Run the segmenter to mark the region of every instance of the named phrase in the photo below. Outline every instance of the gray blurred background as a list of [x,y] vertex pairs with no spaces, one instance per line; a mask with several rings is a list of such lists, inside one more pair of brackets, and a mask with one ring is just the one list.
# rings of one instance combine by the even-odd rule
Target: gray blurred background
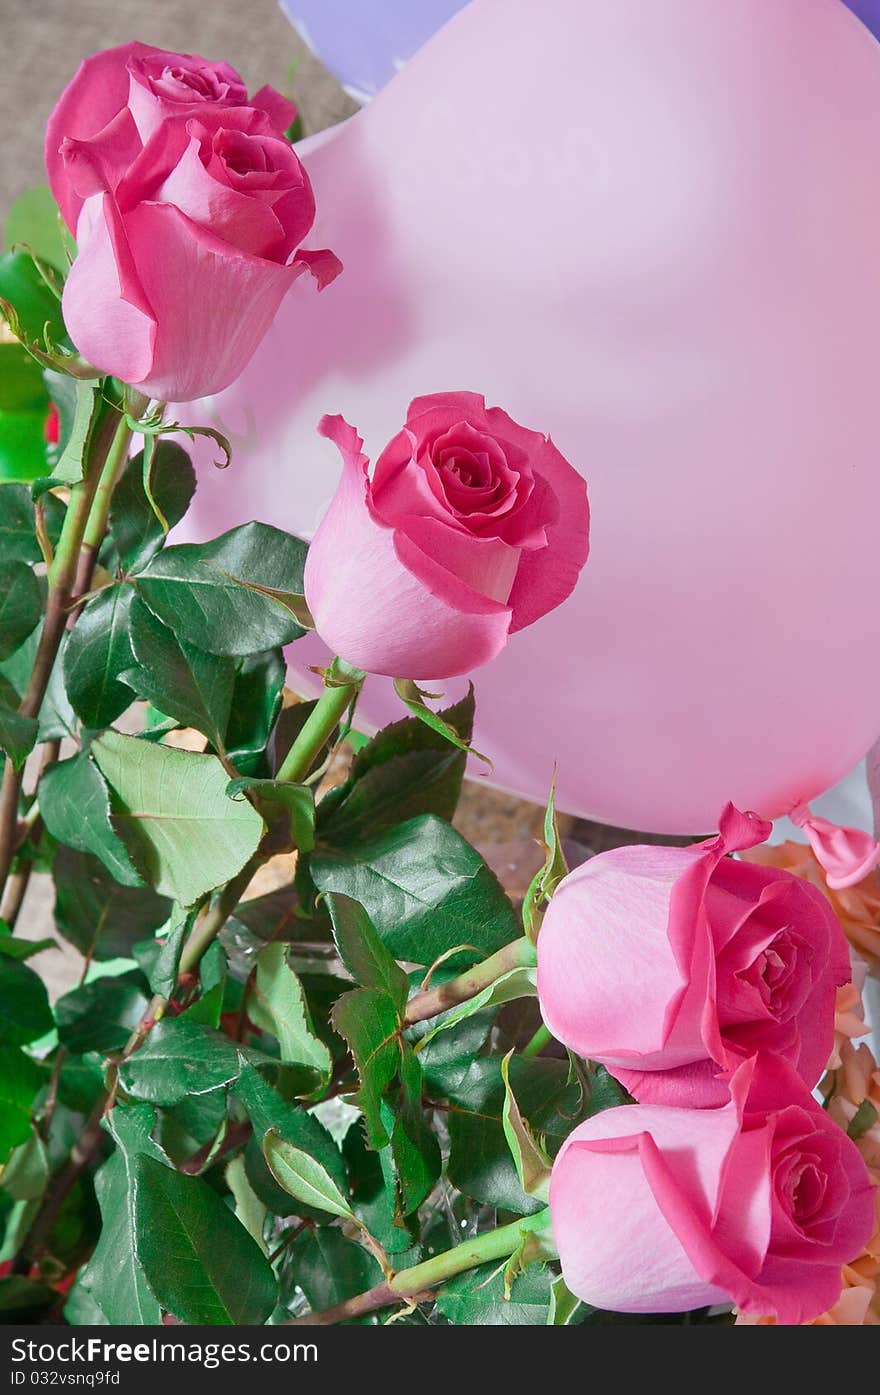
[[299,102],[308,133],[339,121],[355,109],[355,105],[310,53],[281,13],[275,0],[210,0],[209,5],[195,0],[0,0],[0,32],[4,59],[0,85],[0,220],[4,219],[12,200],[28,186],[44,181],[43,136],[47,115],[81,60],[93,52],[135,39],[160,47],[228,61],[241,72],[251,92],[268,82]]

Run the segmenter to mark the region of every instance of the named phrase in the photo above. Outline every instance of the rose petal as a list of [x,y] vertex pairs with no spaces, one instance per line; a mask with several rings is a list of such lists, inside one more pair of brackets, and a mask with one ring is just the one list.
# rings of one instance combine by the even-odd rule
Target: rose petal
[[126,107],[129,88],[128,62],[133,55],[149,51],[147,46],[134,42],[91,55],[82,63],[62,94],[47,121],[45,145],[45,160],[51,189],[71,232],[75,234],[83,199],[69,186],[60,150],[65,137],[75,141],[88,141],[107,126]]
[[62,302],[65,324],[80,353],[97,368],[132,384],[147,379],[153,370],[157,332],[156,316],[136,270],[136,263],[112,194],[96,194],[84,204],[77,228],[80,250],[65,283]]
[[[158,399],[182,402],[217,392],[238,377],[272,322],[282,299],[304,267],[295,265],[284,266],[232,249],[172,206],[145,203],[126,215],[125,226],[142,283],[158,324],[153,365],[144,380],[127,379],[145,393]],[[178,287],[187,286],[187,297],[178,295]]]

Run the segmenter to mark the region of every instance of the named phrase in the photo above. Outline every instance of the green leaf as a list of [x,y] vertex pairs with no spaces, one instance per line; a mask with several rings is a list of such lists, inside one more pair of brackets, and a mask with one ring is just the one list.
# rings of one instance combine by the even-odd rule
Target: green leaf
[[483,762],[491,769],[492,763],[490,759],[474,749],[458,730],[447,719],[446,714],[434,711],[426,705],[425,699],[436,695],[425,692],[411,679],[399,679],[394,682],[395,691],[413,715],[434,733],[460,751]]
[[19,771],[23,767],[36,742],[38,733],[38,723],[36,719],[22,715],[0,703],[0,748],[9,758],[15,771]]
[[493,1265],[485,1265],[458,1275],[441,1289],[437,1297],[437,1311],[449,1322],[456,1325],[547,1325],[553,1276],[545,1265],[532,1265],[512,1283],[509,1300],[505,1298],[505,1281],[503,1273],[493,1271]]
[[153,961],[148,975],[151,989],[153,993],[167,1000],[173,997],[177,987],[180,959],[184,944],[194,922],[195,912],[187,913],[182,907],[175,906],[169,919],[167,935],[158,946],[158,952]]
[[159,621],[139,598],[135,597],[130,614],[130,640],[136,667],[125,674],[125,680],[139,696],[152,702],[183,725],[197,729],[204,734],[215,748],[223,750],[230,713],[236,674],[234,660],[210,654],[183,641],[173,631]]
[[383,1101],[382,1108],[385,1125],[389,1134],[401,1215],[406,1217],[414,1214],[429,1195],[441,1174],[442,1160],[437,1137],[426,1121],[421,1105],[422,1075],[418,1062],[411,1049],[404,1043],[401,1048],[401,1088],[394,1102]]
[[358,1118],[350,1127],[343,1142],[343,1151],[351,1181],[350,1194],[354,1211],[365,1228],[383,1246],[387,1253],[397,1255],[412,1248],[413,1239],[400,1214],[398,1182],[390,1146],[378,1153],[367,1147],[361,1122]]
[[217,1193],[203,1179],[181,1175],[150,1157],[138,1156],[133,1162],[133,1228],[136,1253],[149,1287],[163,1308],[188,1325],[241,1325],[265,1323],[275,1307],[277,1296],[276,1278],[261,1250]]
[[63,668],[68,696],[76,712],[86,726],[97,729],[108,726],[130,706],[134,699],[131,687],[119,679],[132,665],[132,652],[129,637],[129,619],[134,593],[129,585],[115,585],[107,588],[87,604],[69,636],[64,655]]
[[309,787],[293,783],[247,777],[239,777],[229,782],[226,793],[231,800],[242,799],[247,791],[272,830],[273,848],[277,833],[280,852],[295,848],[302,852],[309,852],[314,845],[315,808],[313,791]]
[[262,1141],[269,1130],[316,1160],[344,1195],[348,1186],[346,1172],[340,1151],[329,1133],[314,1115],[282,1098],[252,1066],[245,1066],[233,1088],[233,1095],[241,1103],[253,1125],[253,1137],[248,1145],[245,1156],[247,1175],[256,1193],[274,1214],[284,1216],[292,1214],[322,1216],[326,1214],[295,1202],[276,1183],[266,1165],[262,1150]]
[[6,922],[0,920],[0,954],[19,960],[26,960],[43,951],[50,948],[58,948],[56,942],[49,938],[37,940],[26,940],[14,938]]
[[266,775],[270,773],[264,754],[280,711],[286,667],[282,651],[271,649],[263,653],[248,656],[239,661],[234,688],[231,713],[226,736],[227,751],[232,762],[243,775]]
[[39,976],[23,962],[6,956],[0,956],[0,1044],[7,1046],[21,1046],[36,1041],[52,1029],[54,1024],[45,986]]
[[45,1074],[40,1065],[15,1046],[0,1045],[0,1164],[5,1164],[13,1149],[25,1143],[30,1136],[30,1115],[34,1101],[44,1082]]
[[103,386],[100,381],[78,381],[74,416],[69,436],[53,469],[53,478],[73,485],[83,480],[91,442],[98,424],[110,408],[103,395]]
[[111,876],[98,860],[62,846],[57,851],[53,868],[56,894],[54,916],[58,932],[84,955],[98,961],[131,957],[133,945],[153,933],[169,918],[170,902],[147,887],[136,889],[123,886]]
[[586,1315],[586,1306],[567,1287],[562,1276],[552,1279],[550,1291],[550,1302],[546,1325],[577,1325]]
[[36,576],[30,566],[20,561],[0,562],[0,659],[5,660],[19,648],[39,623],[42,615],[42,596]]
[[243,1157],[238,1155],[227,1164],[225,1171],[225,1180],[235,1200],[235,1215],[258,1245],[263,1253],[268,1255],[268,1249],[264,1237],[265,1223],[268,1212],[267,1208],[255,1193],[247,1177]]
[[848,1135],[852,1140],[857,1141],[870,1131],[878,1123],[878,1113],[876,1108],[870,1100],[866,1098],[859,1107],[849,1124],[847,1130]]
[[526,935],[533,943],[537,944],[543,909],[568,871],[557,823],[555,808],[555,775],[544,817],[544,832],[545,862],[530,884],[523,904],[523,922]]
[[148,1004],[140,972],[133,972],[114,977],[100,977],[58,998],[55,1008],[59,1039],[68,1050],[79,1055],[91,1052],[109,1055],[122,1049],[141,1020]]
[[51,1169],[45,1144],[35,1127],[31,1126],[29,1137],[12,1152],[8,1161],[2,1169],[1,1189],[16,1201],[38,1201],[42,1199],[51,1174]]
[[363,1113],[369,1142],[372,1147],[381,1148],[390,1142],[390,1136],[381,1109],[382,1097],[397,1075],[401,1052],[398,1009],[388,993],[380,989],[364,988],[347,993],[337,1000],[331,1015],[332,1026],[348,1042],[358,1073],[360,1085],[355,1101]]
[[287,948],[282,944],[271,944],[258,953],[254,990],[248,1002],[248,1015],[257,1027],[272,1033],[279,1042],[280,1061],[304,1067],[308,1075],[303,1094],[320,1093],[329,1081],[332,1070],[332,1059],[327,1046],[316,1037],[308,1005],[299,979],[287,962]]
[[[65,634],[60,647],[60,660],[55,662],[39,715],[39,742],[61,740],[76,733],[77,727],[76,717],[65,693],[62,671],[64,650],[69,636]],[[38,625],[10,657],[0,663],[0,675],[14,690],[19,699],[23,696],[28,683],[39,644],[42,627]]]
[[271,599],[237,584],[236,577],[266,585],[300,583],[307,548],[301,541],[263,523],[250,523],[206,544],[186,544],[165,548],[137,578],[138,590],[154,614],[186,641],[219,655],[248,655],[289,643],[304,633],[288,611]]
[[[114,493],[109,516],[110,533],[121,567],[127,571],[136,571],[145,566],[164,545],[165,535],[144,490],[143,451],[129,460]],[[161,439],[156,441],[151,466],[151,491],[169,526],[174,527],[185,515],[196,489],[196,477],[189,455],[178,442]]]
[[[0,311],[11,324],[12,330],[29,343],[43,349],[46,330],[51,343],[58,345],[68,344],[59,298],[48,286],[28,251],[9,251],[0,256]],[[7,311],[6,306],[11,307],[12,315]]]
[[326,898],[333,928],[334,939],[344,965],[356,982],[364,987],[385,990],[402,1019],[409,992],[409,980],[378,935],[364,908],[357,902],[344,895],[330,894]]
[[549,1184],[552,1161],[534,1136],[521,1114],[509,1080],[511,1052],[501,1061],[501,1071],[505,1089],[505,1099],[502,1111],[502,1122],[505,1136],[513,1158],[520,1184],[524,1192],[547,1203],[549,1199]]
[[60,212],[48,186],[41,184],[28,189],[14,200],[7,215],[4,231],[4,246],[11,251],[18,243],[65,276],[68,269],[67,247],[69,236],[63,228]]
[[[41,555],[35,532],[35,514],[30,490],[24,486],[10,483],[0,487],[0,558],[1,562],[17,561],[31,563],[41,560]],[[0,343],[0,404],[2,404],[7,368],[5,350],[16,346]],[[39,371],[29,357],[24,362],[36,372],[37,380],[41,382]]]
[[[542,1209],[538,1201],[524,1193],[504,1134],[503,1117],[506,1091],[498,1057],[476,1059],[461,1086],[450,1097],[454,1108],[449,1116],[450,1154],[446,1170],[453,1185],[477,1201],[523,1215]],[[578,1083],[570,1080],[567,1065],[561,1061],[514,1057],[510,1062],[510,1082],[522,1114],[529,1119],[532,1129],[540,1133],[548,1152],[553,1154],[589,1110]]]
[[68,760],[59,762],[45,769],[39,784],[40,809],[45,824],[51,835],[63,844],[80,852],[98,857],[116,881],[130,887],[143,885],[124,844],[111,824],[109,792],[101,772],[85,751]]
[[326,1170],[307,1153],[295,1147],[273,1131],[268,1131],[263,1141],[264,1156],[272,1174],[281,1187],[297,1201],[341,1218],[356,1221],[355,1215],[346,1199]]
[[[489,955],[518,936],[519,929],[513,909],[500,884],[479,854],[449,825],[431,815],[413,819],[358,847],[336,852],[322,849],[311,858],[312,877],[321,891],[342,893],[361,903],[388,949],[398,959],[429,966],[455,946],[468,944]],[[473,962],[475,954],[464,952],[461,959]]]
[[120,1082],[126,1093],[136,1099],[164,1107],[175,1105],[189,1095],[203,1095],[225,1087],[236,1081],[253,1055],[220,1033],[204,1025],[190,1022],[181,1017],[161,1020],[152,1030],[141,1049],[124,1063],[120,1071]]
[[148,882],[186,907],[236,875],[255,853],[263,832],[262,819],[247,801],[236,804],[225,797],[228,778],[218,758],[168,748],[111,731],[94,741],[92,751],[117,800],[115,807],[115,825],[124,831],[128,845],[143,862]]
[[337,1228],[323,1226],[300,1235],[291,1247],[289,1261],[291,1274],[305,1295],[313,1311],[322,1311],[368,1290],[383,1279],[381,1270],[375,1258],[361,1246],[345,1238]]
[[[381,831],[424,813],[451,820],[458,804],[467,756],[449,745],[448,741],[416,718],[407,718],[383,729],[356,754],[348,781],[328,793],[319,806],[317,827],[322,844],[340,848],[375,837]],[[466,698],[440,715],[466,739],[470,741],[474,711],[473,689]]]
[[156,1112],[146,1105],[117,1105],[107,1119],[118,1148],[100,1169],[95,1178],[95,1187],[103,1222],[101,1234],[93,1255],[80,1273],[77,1286],[86,1291],[106,1321],[112,1325],[160,1325],[162,1318],[160,1305],[150,1291],[135,1253],[134,1166],[136,1158],[147,1156],[162,1166],[164,1155],[151,1136],[156,1124]]

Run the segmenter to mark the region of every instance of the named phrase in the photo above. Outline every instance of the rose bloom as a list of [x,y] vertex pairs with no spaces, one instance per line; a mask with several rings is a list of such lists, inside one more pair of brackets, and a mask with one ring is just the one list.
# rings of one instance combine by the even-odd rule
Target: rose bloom
[[767,1056],[746,1061],[731,1077],[729,1103],[706,1111],[636,1104],[603,1111],[579,1126],[564,1144],[553,1165],[550,1188],[551,1219],[565,1282],[574,1294],[597,1308],[633,1313],[682,1311],[732,1300],[744,1314],[773,1315],[783,1324],[809,1323],[839,1300],[842,1267],[862,1251],[873,1231],[875,1192],[859,1151],[780,1059]]
[[809,1088],[816,1084],[833,1050],[836,988],[851,978],[846,942],[829,904],[815,888],[785,872],[731,859],[727,854],[765,839],[771,825],[728,806],[721,818],[719,837],[688,848],[625,846],[594,857],[560,882],[545,916],[538,944],[538,993],[544,1018],[553,1035],[583,1057],[602,1062],[639,1101],[705,1107],[725,1100],[727,1087],[719,1076],[758,1051],[774,1052],[792,1065]]
[[767,845],[747,851],[744,855],[749,861],[786,870],[808,881],[822,892],[830,902],[850,943],[866,961],[873,972],[880,971],[880,873],[873,871],[857,884],[842,890],[832,890],[828,887],[825,873],[809,845],[789,841],[776,845]]
[[75,232],[82,199],[69,184],[60,151],[65,140],[117,146],[123,141],[132,158],[166,117],[203,114],[206,106],[250,106],[264,111],[277,134],[282,135],[297,114],[294,105],[271,87],[264,87],[250,100],[241,74],[224,62],[211,62],[198,56],[167,52],[136,41],[95,54],[84,61],[63,93],[48,120],[45,145],[46,165],[53,193],[71,230]]
[[345,465],[340,485],[310,547],[305,572],[305,596],[322,640],[346,661],[364,671],[414,679],[448,678],[468,671],[494,658],[512,635],[563,602],[573,590],[589,552],[589,513],[586,484],[546,436],[524,427],[474,393],[454,391],[413,400],[404,426],[380,455],[371,480],[361,437],[340,417],[325,417],[318,429],[339,447]]
[[[875,1187],[875,1211],[873,1232],[860,1255],[842,1267],[841,1291],[835,1303],[813,1321],[815,1325],[880,1325],[880,1184],[880,1125],[874,1124],[855,1141],[857,1148],[869,1166],[869,1175]],[[849,1042],[841,1046],[838,1067],[822,1083],[821,1091],[825,1098],[831,1097],[827,1113],[842,1128],[847,1129],[867,1098],[880,1113],[880,1071],[867,1045],[856,1046]],[[737,1325],[771,1325],[777,1320],[773,1317],[739,1314]]]
[[155,399],[184,401],[219,391],[239,375],[269,326],[285,293],[304,270],[313,273],[321,289],[342,270],[333,253],[296,250],[313,227],[315,204],[310,181],[294,150],[278,130],[278,102],[268,101],[269,110],[243,105],[244,90],[232,69],[188,59],[195,67],[161,67],[162,56],[149,55],[125,66],[132,99],[94,133],[76,134],[105,116],[107,103],[93,84],[103,67],[78,75],[51,118],[47,160],[52,186],[80,248],[63,291],[65,324],[80,353],[102,372],[112,374]]

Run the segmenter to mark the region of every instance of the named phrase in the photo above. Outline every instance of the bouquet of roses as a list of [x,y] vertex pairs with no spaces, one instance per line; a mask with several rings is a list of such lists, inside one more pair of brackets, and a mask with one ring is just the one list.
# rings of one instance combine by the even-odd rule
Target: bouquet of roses
[[[345,270],[331,251],[308,246],[317,210],[308,175],[288,137],[295,111],[271,88],[251,96],[232,67],[133,43],[86,61],[50,116],[45,155],[62,231],[38,198],[17,218],[17,242],[0,260],[3,464],[20,482],[0,486],[0,885],[0,1214],[3,1229],[0,1310],[39,1321],[114,1325],[378,1322],[571,1325],[637,1314],[752,1321],[876,1320],[879,1072],[863,1045],[844,912],[815,877],[763,853],[770,825],[731,806],[719,811],[719,835],[689,847],[621,847],[568,870],[550,795],[544,827],[544,861],[525,893],[511,896],[453,819],[471,749],[475,693],[449,707],[420,686],[476,670],[589,579],[589,512],[585,482],[537,422],[519,423],[469,385],[425,383],[392,440],[365,444],[341,415],[315,424],[342,456],[342,481],[311,543],[249,518],[210,542],[173,542],[197,484],[185,442],[207,433],[228,464],[228,443],[180,406],[227,387],[252,355],[291,284],[309,272],[321,291]],[[81,953],[80,982],[51,1004],[37,967],[56,945],[19,934],[33,871],[53,874],[57,933]],[[313,700],[285,689],[285,650],[314,628],[334,653]],[[401,718],[369,739],[358,732],[357,701],[365,681],[395,683]],[[296,469],[279,460],[281,488],[296,489]]]

